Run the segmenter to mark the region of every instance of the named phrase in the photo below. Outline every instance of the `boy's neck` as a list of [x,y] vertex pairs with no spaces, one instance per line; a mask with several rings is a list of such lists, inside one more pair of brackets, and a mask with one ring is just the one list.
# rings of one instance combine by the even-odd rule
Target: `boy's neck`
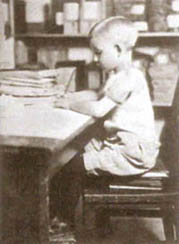
[[126,51],[124,58],[123,64],[119,67],[118,66],[114,72],[117,73],[121,71],[127,71],[131,68],[132,64],[132,60],[133,60],[132,56],[133,56],[132,50],[131,50],[127,52]]

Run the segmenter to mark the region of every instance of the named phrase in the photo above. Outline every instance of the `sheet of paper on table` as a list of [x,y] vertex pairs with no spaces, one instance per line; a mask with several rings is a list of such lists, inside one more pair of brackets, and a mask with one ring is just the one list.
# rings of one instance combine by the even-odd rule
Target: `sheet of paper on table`
[[1,113],[0,124],[0,135],[13,136],[35,137],[46,138],[50,138],[62,140],[68,139],[69,136],[73,136],[75,133],[79,133],[82,128],[87,124],[88,124],[91,119],[89,116],[83,115],[72,111],[61,109],[48,107],[44,106],[34,108],[33,106],[25,107],[23,109],[18,111],[15,108],[7,112]]

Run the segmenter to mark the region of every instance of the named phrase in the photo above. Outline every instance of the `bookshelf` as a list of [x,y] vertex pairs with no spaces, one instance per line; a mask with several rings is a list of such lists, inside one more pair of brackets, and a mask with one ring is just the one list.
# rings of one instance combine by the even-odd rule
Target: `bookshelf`
[[[29,32],[25,22],[21,24],[20,31],[16,27],[18,20],[15,11],[17,9],[20,13],[20,20],[25,21],[25,3],[23,6],[22,1],[16,0],[15,1],[11,0],[5,0],[9,1],[11,16],[11,24],[12,34],[15,40],[22,40],[27,46],[35,43],[38,47],[42,42],[45,46],[53,40],[57,43],[64,45],[69,45],[71,46],[74,41],[75,46],[79,40],[80,45],[87,45],[88,41],[87,34],[62,34],[57,31],[54,33],[50,33],[50,28],[39,32],[37,31]],[[179,41],[179,29],[178,31],[160,32],[153,32],[149,31],[143,32],[139,32],[139,36],[138,45],[143,45],[148,44],[152,46],[156,44],[163,45],[174,44]],[[49,8],[50,14],[50,20],[54,25],[56,11],[63,11],[63,4],[67,2],[75,3],[79,3],[79,26],[82,19],[83,20],[82,8],[83,10],[86,0],[78,0],[66,1],[64,0],[60,2],[56,0],[51,1],[49,0],[44,0],[44,2],[51,5]],[[101,18],[104,18],[106,14],[109,15],[109,9],[114,9],[114,2],[108,3],[108,0],[101,0]],[[78,30],[80,30],[80,25]],[[23,2],[27,2],[26,0]],[[24,28],[23,26],[24,23]]]

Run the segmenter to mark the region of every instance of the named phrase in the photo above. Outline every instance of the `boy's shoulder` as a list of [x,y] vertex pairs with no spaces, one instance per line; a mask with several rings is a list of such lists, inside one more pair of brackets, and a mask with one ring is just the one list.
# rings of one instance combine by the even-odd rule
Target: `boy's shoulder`
[[126,76],[134,79],[138,78],[139,79],[145,79],[145,76],[143,71],[138,68],[134,66],[132,66],[126,70],[123,70],[121,71],[116,74],[116,78],[118,77],[120,78],[122,76]]
[[127,73],[126,78],[126,82],[127,80],[126,85],[128,85],[129,86],[131,90],[135,90],[137,91],[143,89],[146,85],[147,81],[145,75],[143,71],[137,68],[132,66]]
[[134,66],[132,66],[129,72],[130,76],[134,78],[135,79],[136,78],[141,79],[145,79],[145,76],[143,71],[138,68]]
[[126,89],[134,90],[143,88],[147,82],[146,79],[145,74],[141,70],[137,68],[132,66],[127,70],[123,70],[115,74],[108,80],[107,84],[109,84],[105,87],[115,86],[116,90],[117,88],[121,89],[121,87],[126,87]]
[[135,84],[137,85],[142,84],[146,82],[146,78],[144,72],[141,70],[137,68],[132,66],[133,67],[131,67],[126,71],[124,71],[122,75],[120,74],[115,78],[119,78],[119,80],[121,79],[125,79],[123,78],[127,79],[128,83],[127,81],[128,85],[130,83],[132,84],[130,85]]
[[129,73],[129,78],[131,82],[134,86],[139,87],[137,88],[141,87],[145,86],[145,85],[147,82],[146,77],[143,71],[135,67],[132,67]]

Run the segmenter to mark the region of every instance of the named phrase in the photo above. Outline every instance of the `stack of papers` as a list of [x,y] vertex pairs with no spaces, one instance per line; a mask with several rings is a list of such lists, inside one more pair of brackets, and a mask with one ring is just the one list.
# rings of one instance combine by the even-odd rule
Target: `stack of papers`
[[52,70],[18,70],[0,71],[0,94],[9,95],[16,97],[17,97],[23,101],[23,103],[28,103],[28,104],[40,102],[51,101],[54,99],[58,92],[56,78],[58,72],[57,68]]

